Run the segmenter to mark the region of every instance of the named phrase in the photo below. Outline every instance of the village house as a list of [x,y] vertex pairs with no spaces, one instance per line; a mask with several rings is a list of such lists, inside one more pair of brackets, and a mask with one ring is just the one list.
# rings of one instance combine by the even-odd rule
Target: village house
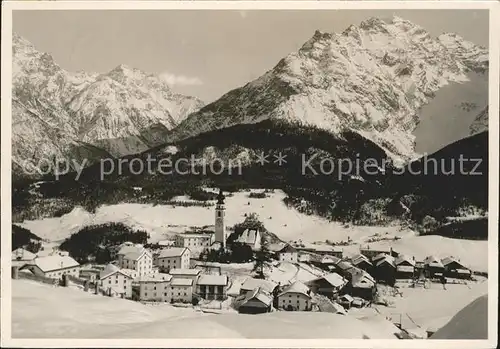
[[353,297],[361,298],[367,300],[373,300],[376,292],[376,281],[371,275],[364,271],[359,269],[351,270],[351,276],[348,285],[344,288],[343,292],[349,294]]
[[208,300],[225,300],[227,297],[227,289],[229,282],[228,276],[226,275],[203,274],[199,278],[197,282],[197,289],[196,293],[202,298]]
[[424,261],[424,270],[427,277],[432,278],[439,278],[444,275],[445,268],[442,262],[438,257],[434,256],[428,256]]
[[54,279],[61,279],[63,274],[70,275],[75,277],[79,276],[80,265],[72,258],[68,256],[52,255],[53,256],[38,257],[28,262],[22,266],[19,270],[26,270],[32,273],[37,276],[41,276]]
[[337,264],[343,261],[339,258],[334,256],[317,254],[310,254],[309,262],[313,265],[327,271],[331,271],[335,269]]
[[247,228],[243,229],[237,229],[232,235],[234,234],[233,241],[237,243],[244,244],[250,246],[253,251],[260,250],[261,246],[261,239],[262,237],[261,232],[257,229],[252,229]]
[[141,245],[137,244],[135,245],[127,242],[123,244],[117,254],[118,258],[118,263],[119,268],[124,269],[128,269],[135,270],[137,276],[148,275],[153,272],[153,258],[150,252]]
[[453,257],[447,257],[441,260],[444,267],[444,272],[446,277],[464,279],[470,279],[472,275],[472,271],[461,263],[460,264],[460,260]]
[[252,292],[256,289],[258,288],[265,292],[269,293],[270,294],[274,294],[278,288],[278,284],[275,283],[269,280],[261,279],[257,279],[250,277],[244,281],[240,288],[240,295],[247,294],[248,292]]
[[398,253],[393,250],[391,246],[391,248],[370,248],[370,246],[366,246],[368,247],[362,248],[360,249],[360,253],[368,258],[373,261],[372,259],[377,256],[381,254],[390,255],[394,257],[397,257]]
[[149,301],[170,302],[169,293],[169,284],[173,277],[169,274],[161,273],[158,273],[147,276],[141,276],[139,279],[139,299],[145,301]]
[[112,296],[119,296],[123,298],[131,298],[132,294],[132,285],[133,277],[123,270],[112,264],[108,264],[105,269],[100,272],[99,279],[99,285],[107,295]]
[[79,274],[79,278],[82,279],[87,280],[91,282],[95,282],[99,280],[100,272],[103,270],[91,267],[87,267],[85,268],[80,270]]
[[373,265],[370,261],[366,256],[362,254],[357,254],[359,255],[354,256],[351,260],[352,265],[362,270],[369,272],[373,269]]
[[170,270],[169,274],[173,276],[174,279],[189,279],[193,281],[193,285],[196,285],[197,282],[201,273],[201,269],[186,269],[176,268]]
[[286,244],[282,249],[277,252],[277,256],[279,261],[281,262],[298,263],[298,251],[293,247],[289,244]]
[[399,279],[413,279],[416,275],[415,271],[415,267],[416,263],[414,258],[403,255],[399,255],[397,259],[395,260],[396,270],[396,278]]
[[29,251],[22,248],[15,249],[17,250],[12,251],[11,265],[14,266],[19,266],[19,267],[23,266],[23,265],[33,261],[37,256],[37,255]]
[[259,288],[257,288],[241,296],[236,301],[240,304],[237,308],[239,313],[252,314],[257,314],[269,312],[272,310],[273,297],[268,293],[264,291]]
[[354,299],[351,295],[347,294],[343,294],[345,295],[341,295],[336,301],[346,309],[350,309],[354,300]]
[[373,275],[377,281],[391,285],[395,284],[396,275],[396,271],[395,258],[390,255],[385,255],[381,258],[377,259],[374,263]]
[[161,272],[168,272],[172,269],[176,268],[185,269],[190,269],[190,263],[191,253],[189,249],[185,247],[174,247],[172,248],[167,248],[163,249],[155,256],[154,260],[154,264],[159,268]]
[[348,271],[356,267],[349,262],[347,261],[341,261],[335,265],[335,272],[339,274],[341,276],[349,280],[351,273]]
[[312,301],[311,292],[309,288],[304,284],[298,281],[296,281],[284,289],[278,296],[278,307],[290,311],[308,311],[312,310]]
[[194,283],[192,279],[188,278],[176,278],[174,277],[171,281],[167,292],[167,296],[171,303],[181,302],[182,303],[191,303],[193,298],[193,287]]
[[318,278],[307,282],[306,285],[310,288],[313,293],[317,293],[328,297],[333,298],[347,285],[348,281],[340,275],[336,273],[331,273]]
[[215,242],[215,233],[193,233],[187,232],[189,233],[180,234],[176,235],[175,240],[175,246],[178,247],[188,248],[191,251],[189,252],[198,254],[206,249],[209,249],[211,245]]

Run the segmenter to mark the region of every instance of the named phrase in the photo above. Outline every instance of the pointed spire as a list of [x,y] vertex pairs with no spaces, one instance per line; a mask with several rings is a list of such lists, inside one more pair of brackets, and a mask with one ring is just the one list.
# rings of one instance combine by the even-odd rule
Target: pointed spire
[[225,195],[224,197],[222,190],[220,189],[219,193],[217,197],[217,204],[224,204]]

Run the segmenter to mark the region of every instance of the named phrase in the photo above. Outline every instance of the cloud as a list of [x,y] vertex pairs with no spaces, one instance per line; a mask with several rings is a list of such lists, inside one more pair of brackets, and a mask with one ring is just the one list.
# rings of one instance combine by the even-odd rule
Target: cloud
[[160,78],[161,78],[170,85],[203,85],[203,81],[197,77],[190,77],[182,75],[178,75],[167,72],[164,72],[160,74]]

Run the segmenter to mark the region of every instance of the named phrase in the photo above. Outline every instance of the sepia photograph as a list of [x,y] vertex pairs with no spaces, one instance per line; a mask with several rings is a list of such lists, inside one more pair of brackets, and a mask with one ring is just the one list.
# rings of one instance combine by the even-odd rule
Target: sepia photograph
[[157,347],[203,346],[332,347],[460,347],[497,346],[499,42],[498,3],[492,2],[413,2],[248,1],[202,2],[110,2],[8,1],[2,4],[2,293],[2,346],[83,346],[104,344]]

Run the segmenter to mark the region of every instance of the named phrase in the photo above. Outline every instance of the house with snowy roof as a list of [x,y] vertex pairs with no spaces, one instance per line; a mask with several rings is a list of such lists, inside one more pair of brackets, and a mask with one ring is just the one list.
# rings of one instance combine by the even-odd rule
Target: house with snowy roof
[[374,262],[373,275],[377,281],[385,283],[389,285],[394,285],[396,277],[396,271],[395,258],[390,255],[384,255],[383,257],[378,259]]
[[351,260],[352,265],[360,269],[364,270],[368,272],[372,270],[373,266],[373,265],[369,259],[369,258],[362,254],[359,254],[352,257]]
[[122,245],[117,254],[118,258],[118,264],[119,268],[126,269],[131,269],[136,271],[138,276],[147,275],[153,273],[153,258],[151,252],[145,248],[140,244],[134,244],[127,242]]
[[112,296],[119,296],[123,298],[132,298],[132,288],[133,276],[128,273],[124,270],[112,264],[108,264],[100,273],[99,278],[99,285],[104,291],[107,295]]
[[169,272],[172,268],[189,269],[190,265],[191,253],[189,248],[183,247],[173,247],[171,248],[165,248],[159,251],[159,253],[154,256],[154,265],[158,267],[162,272]]
[[196,284],[201,273],[201,269],[193,269],[179,268],[175,268],[170,270],[169,274],[173,276],[173,278],[188,279],[192,280],[194,284]]
[[444,276],[452,278],[469,279],[472,275],[472,271],[463,264],[458,259],[451,256],[442,259],[442,263],[444,267]]
[[444,275],[445,269],[441,259],[435,256],[429,256],[425,258],[424,263],[424,271],[427,276],[427,277],[434,278],[438,278]]
[[184,303],[191,303],[193,298],[193,294],[194,282],[191,278],[187,278],[173,277],[168,288],[167,292],[167,296],[171,303],[175,303],[179,302]]
[[412,279],[417,274],[415,273],[416,267],[416,262],[414,257],[410,257],[405,255],[399,255],[397,259],[396,257],[395,263],[396,267],[396,278],[399,279]]
[[284,288],[282,292],[278,294],[278,307],[290,311],[308,311],[312,310],[312,303],[311,290],[306,285],[299,281],[297,281]]
[[253,277],[248,277],[241,286],[240,289],[240,295],[246,294],[253,291],[258,288],[262,289],[261,290],[270,294],[274,294],[278,286],[279,285],[270,280],[251,278]]
[[273,296],[268,293],[260,288],[257,288],[239,297],[235,300],[236,306],[239,313],[252,314],[257,314],[269,312],[272,310]]
[[280,249],[277,253],[277,257],[280,262],[297,263],[298,263],[298,253],[297,249],[296,249],[289,244],[285,244],[282,249]]
[[20,270],[29,271],[35,275],[54,279],[58,279],[62,278],[62,275],[69,275],[77,277],[79,276],[80,264],[71,257],[69,256],[52,255],[52,256],[41,257],[37,257],[20,267]]
[[358,297],[367,300],[371,300],[374,298],[376,291],[376,281],[368,272],[358,269],[352,273],[351,278],[348,285],[342,291],[349,294],[353,297]]
[[227,275],[201,274],[197,281],[196,289],[197,289],[196,293],[202,298],[208,300],[223,300],[227,298],[227,288],[229,283],[229,279]]
[[330,273],[323,276],[307,282],[305,284],[310,288],[313,293],[317,293],[331,298],[338,294],[347,284],[348,280],[336,273]]
[[11,262],[12,260],[12,266],[22,266],[27,263],[32,262],[37,256],[37,255],[25,249],[21,248],[16,248],[12,253]]
[[149,301],[170,302],[169,294],[168,290],[171,281],[173,277],[170,274],[160,273],[142,276],[138,279],[139,287],[139,299],[143,301]]
[[354,300],[354,299],[351,295],[347,294],[342,294],[336,301],[346,309],[350,309]]
[[196,253],[198,254],[203,251],[210,248],[215,241],[215,232],[202,232],[198,233],[192,232],[188,232],[183,234],[177,234],[175,238],[175,246],[189,249],[191,253]]
[[391,248],[393,247],[386,247],[376,248],[370,247],[369,245],[363,248],[360,248],[360,254],[361,254],[369,258],[373,263],[373,258],[381,254],[390,255],[394,257],[397,257],[398,253]]

